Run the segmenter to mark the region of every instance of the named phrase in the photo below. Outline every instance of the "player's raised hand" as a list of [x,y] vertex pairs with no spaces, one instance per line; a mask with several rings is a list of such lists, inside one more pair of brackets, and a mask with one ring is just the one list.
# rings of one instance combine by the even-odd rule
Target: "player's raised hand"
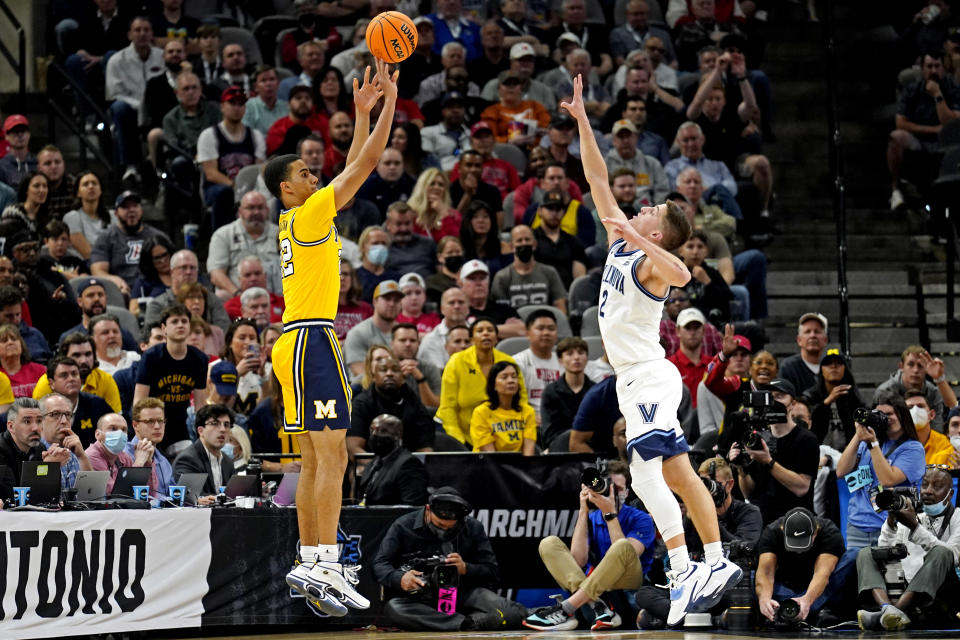
[[362,112],[369,113],[379,99],[383,94],[379,84],[381,78],[377,73],[371,82],[370,77],[370,66],[366,66],[364,74],[363,83],[361,86],[357,78],[353,78],[353,93],[355,106],[358,112]]
[[639,234],[633,226],[629,224],[629,221],[625,218],[604,218],[600,221],[606,225],[610,225],[614,227],[618,230],[625,241],[635,246],[642,246],[644,241],[650,242]]
[[735,334],[734,325],[730,324],[725,324],[722,342],[722,352],[725,357],[728,357],[732,355],[740,345],[735,338]]
[[573,96],[571,102],[561,102],[560,107],[566,110],[571,116],[579,121],[588,119],[585,109],[582,95],[583,89],[583,84],[582,75],[579,73],[573,81]]
[[398,89],[397,82],[399,74],[399,67],[390,75],[389,64],[379,59],[375,59],[378,81],[383,95],[388,99],[396,99],[398,95]]

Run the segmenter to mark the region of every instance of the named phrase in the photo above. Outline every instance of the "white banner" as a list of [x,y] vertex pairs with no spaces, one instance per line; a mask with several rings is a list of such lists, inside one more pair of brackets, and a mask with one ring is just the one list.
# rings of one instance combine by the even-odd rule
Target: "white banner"
[[0,586],[0,635],[4,638],[39,638],[200,626],[211,556],[209,509],[168,509],[46,513],[0,512],[0,574],[7,578]]

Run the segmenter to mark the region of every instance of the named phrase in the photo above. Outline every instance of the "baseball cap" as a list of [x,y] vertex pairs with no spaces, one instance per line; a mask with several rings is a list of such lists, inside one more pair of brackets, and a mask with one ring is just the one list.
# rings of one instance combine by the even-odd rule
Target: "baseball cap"
[[571,117],[563,113],[559,113],[552,117],[549,126],[552,128],[564,129],[565,128],[572,128],[576,126],[576,121]]
[[735,33],[729,33],[720,40],[719,47],[723,50],[730,48],[734,48],[742,52],[746,49],[747,42],[745,37]]
[[76,291],[77,295],[82,295],[85,290],[92,286],[98,286],[103,287],[102,283],[94,278],[86,278],[76,287]]
[[797,553],[806,552],[812,548],[814,534],[817,526],[814,515],[804,507],[794,507],[785,515],[782,527],[784,535],[784,545],[786,550]]
[[237,395],[239,373],[235,365],[227,360],[222,359],[211,367],[210,377],[215,387],[218,394],[222,396]]
[[820,322],[825,332],[828,330],[828,321],[826,317],[822,314],[817,312],[808,312],[801,316],[798,322],[798,326],[802,326],[806,322],[809,320],[816,320]]
[[230,86],[223,90],[221,97],[221,102],[242,101],[244,104],[247,100],[246,95],[241,87],[237,86]]
[[556,209],[564,209],[566,206],[563,193],[558,190],[551,190],[545,194],[541,203],[541,206],[545,208]]
[[759,387],[758,389],[774,391],[785,393],[793,397],[797,397],[796,389],[792,382],[784,378],[775,378],[768,383]]
[[449,103],[454,102],[460,103],[462,105],[465,103],[465,98],[463,94],[459,92],[455,91],[450,91],[443,94],[441,98],[440,103],[441,107],[446,107]]
[[476,123],[471,127],[470,132],[471,136],[475,136],[479,132],[485,130],[492,134],[493,132],[492,126],[486,121],[481,120]]
[[531,44],[524,42],[520,42],[513,45],[510,50],[510,59],[512,60],[521,58],[527,56],[535,56],[535,51]]
[[744,349],[752,354],[752,346],[750,340],[746,337],[742,335],[736,334],[734,338],[738,345],[738,349]]
[[36,236],[27,230],[23,229],[15,232],[4,242],[3,255],[9,258],[13,258],[14,254],[14,248],[24,243],[34,243],[39,249],[39,242]]
[[12,129],[19,126],[24,126],[29,128],[29,122],[27,118],[20,114],[13,114],[6,118],[3,125],[3,132],[6,133]]
[[305,92],[312,96],[313,92],[313,89],[306,85],[300,84],[291,88],[291,89],[288,95],[288,100],[293,98],[296,95],[300,93]]
[[407,285],[415,285],[424,290],[426,287],[424,279],[416,272],[410,272],[403,275],[399,280],[399,287],[402,291]]
[[820,361],[820,366],[822,366],[829,361],[838,360],[844,365],[848,366],[848,361],[844,353],[838,347],[833,347],[826,349]]
[[396,280],[388,279],[380,282],[376,287],[372,296],[374,300],[383,295],[395,294],[402,296],[403,294],[399,285]]
[[706,325],[706,318],[700,310],[694,307],[689,307],[682,310],[678,315],[676,323],[678,327],[684,327],[691,322],[698,322],[702,325]]
[[466,278],[476,273],[481,272],[485,273],[489,275],[489,269],[485,263],[477,259],[471,259],[462,266],[459,274],[461,279]]
[[135,202],[140,203],[141,199],[140,195],[135,192],[131,190],[127,190],[120,193],[117,197],[115,201],[115,208],[119,208],[125,205],[126,201],[130,200],[134,200]]
[[432,29],[433,24],[429,17],[425,15],[420,15],[413,19],[413,23],[416,27],[422,24],[428,24]]
[[615,136],[622,130],[627,130],[634,134],[637,133],[636,127],[632,121],[625,119],[620,119],[614,123],[612,130],[612,135]]
[[555,48],[558,48],[564,41],[569,42],[579,45],[580,41],[577,36],[572,33],[568,32],[563,32],[557,39],[555,44]]

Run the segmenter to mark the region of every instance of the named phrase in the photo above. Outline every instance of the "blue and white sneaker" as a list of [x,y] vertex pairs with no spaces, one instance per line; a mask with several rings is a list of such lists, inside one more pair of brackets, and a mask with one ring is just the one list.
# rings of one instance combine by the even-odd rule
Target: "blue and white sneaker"
[[569,630],[575,629],[578,625],[577,618],[564,612],[561,606],[558,604],[548,607],[543,607],[536,610],[522,621],[523,626],[538,631],[546,631]]
[[335,617],[344,617],[349,610],[342,600],[340,593],[328,588],[328,585],[318,584],[309,577],[316,563],[312,562],[298,562],[294,568],[286,576],[287,585],[306,599],[310,608],[326,616]]
[[680,623],[688,612],[693,611],[698,598],[702,593],[709,577],[709,567],[699,562],[690,562],[686,570],[680,573],[672,571],[668,572],[670,597],[670,607],[667,622],[667,626],[673,626]]
[[706,612],[718,603],[726,590],[739,582],[743,573],[740,567],[725,557],[713,565],[706,565],[709,572],[708,580],[699,593],[695,595],[694,607],[691,612]]

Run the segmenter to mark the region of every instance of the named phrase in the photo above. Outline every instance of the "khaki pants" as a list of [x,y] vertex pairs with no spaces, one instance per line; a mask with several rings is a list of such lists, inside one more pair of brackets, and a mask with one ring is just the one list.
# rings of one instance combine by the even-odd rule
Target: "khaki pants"
[[643,571],[641,562],[632,544],[626,539],[621,539],[613,543],[605,555],[589,576],[585,575],[568,548],[561,539],[551,535],[540,542],[539,553],[544,564],[557,583],[563,588],[572,593],[582,588],[591,600],[596,600],[605,592],[622,589],[638,589],[643,583]]

